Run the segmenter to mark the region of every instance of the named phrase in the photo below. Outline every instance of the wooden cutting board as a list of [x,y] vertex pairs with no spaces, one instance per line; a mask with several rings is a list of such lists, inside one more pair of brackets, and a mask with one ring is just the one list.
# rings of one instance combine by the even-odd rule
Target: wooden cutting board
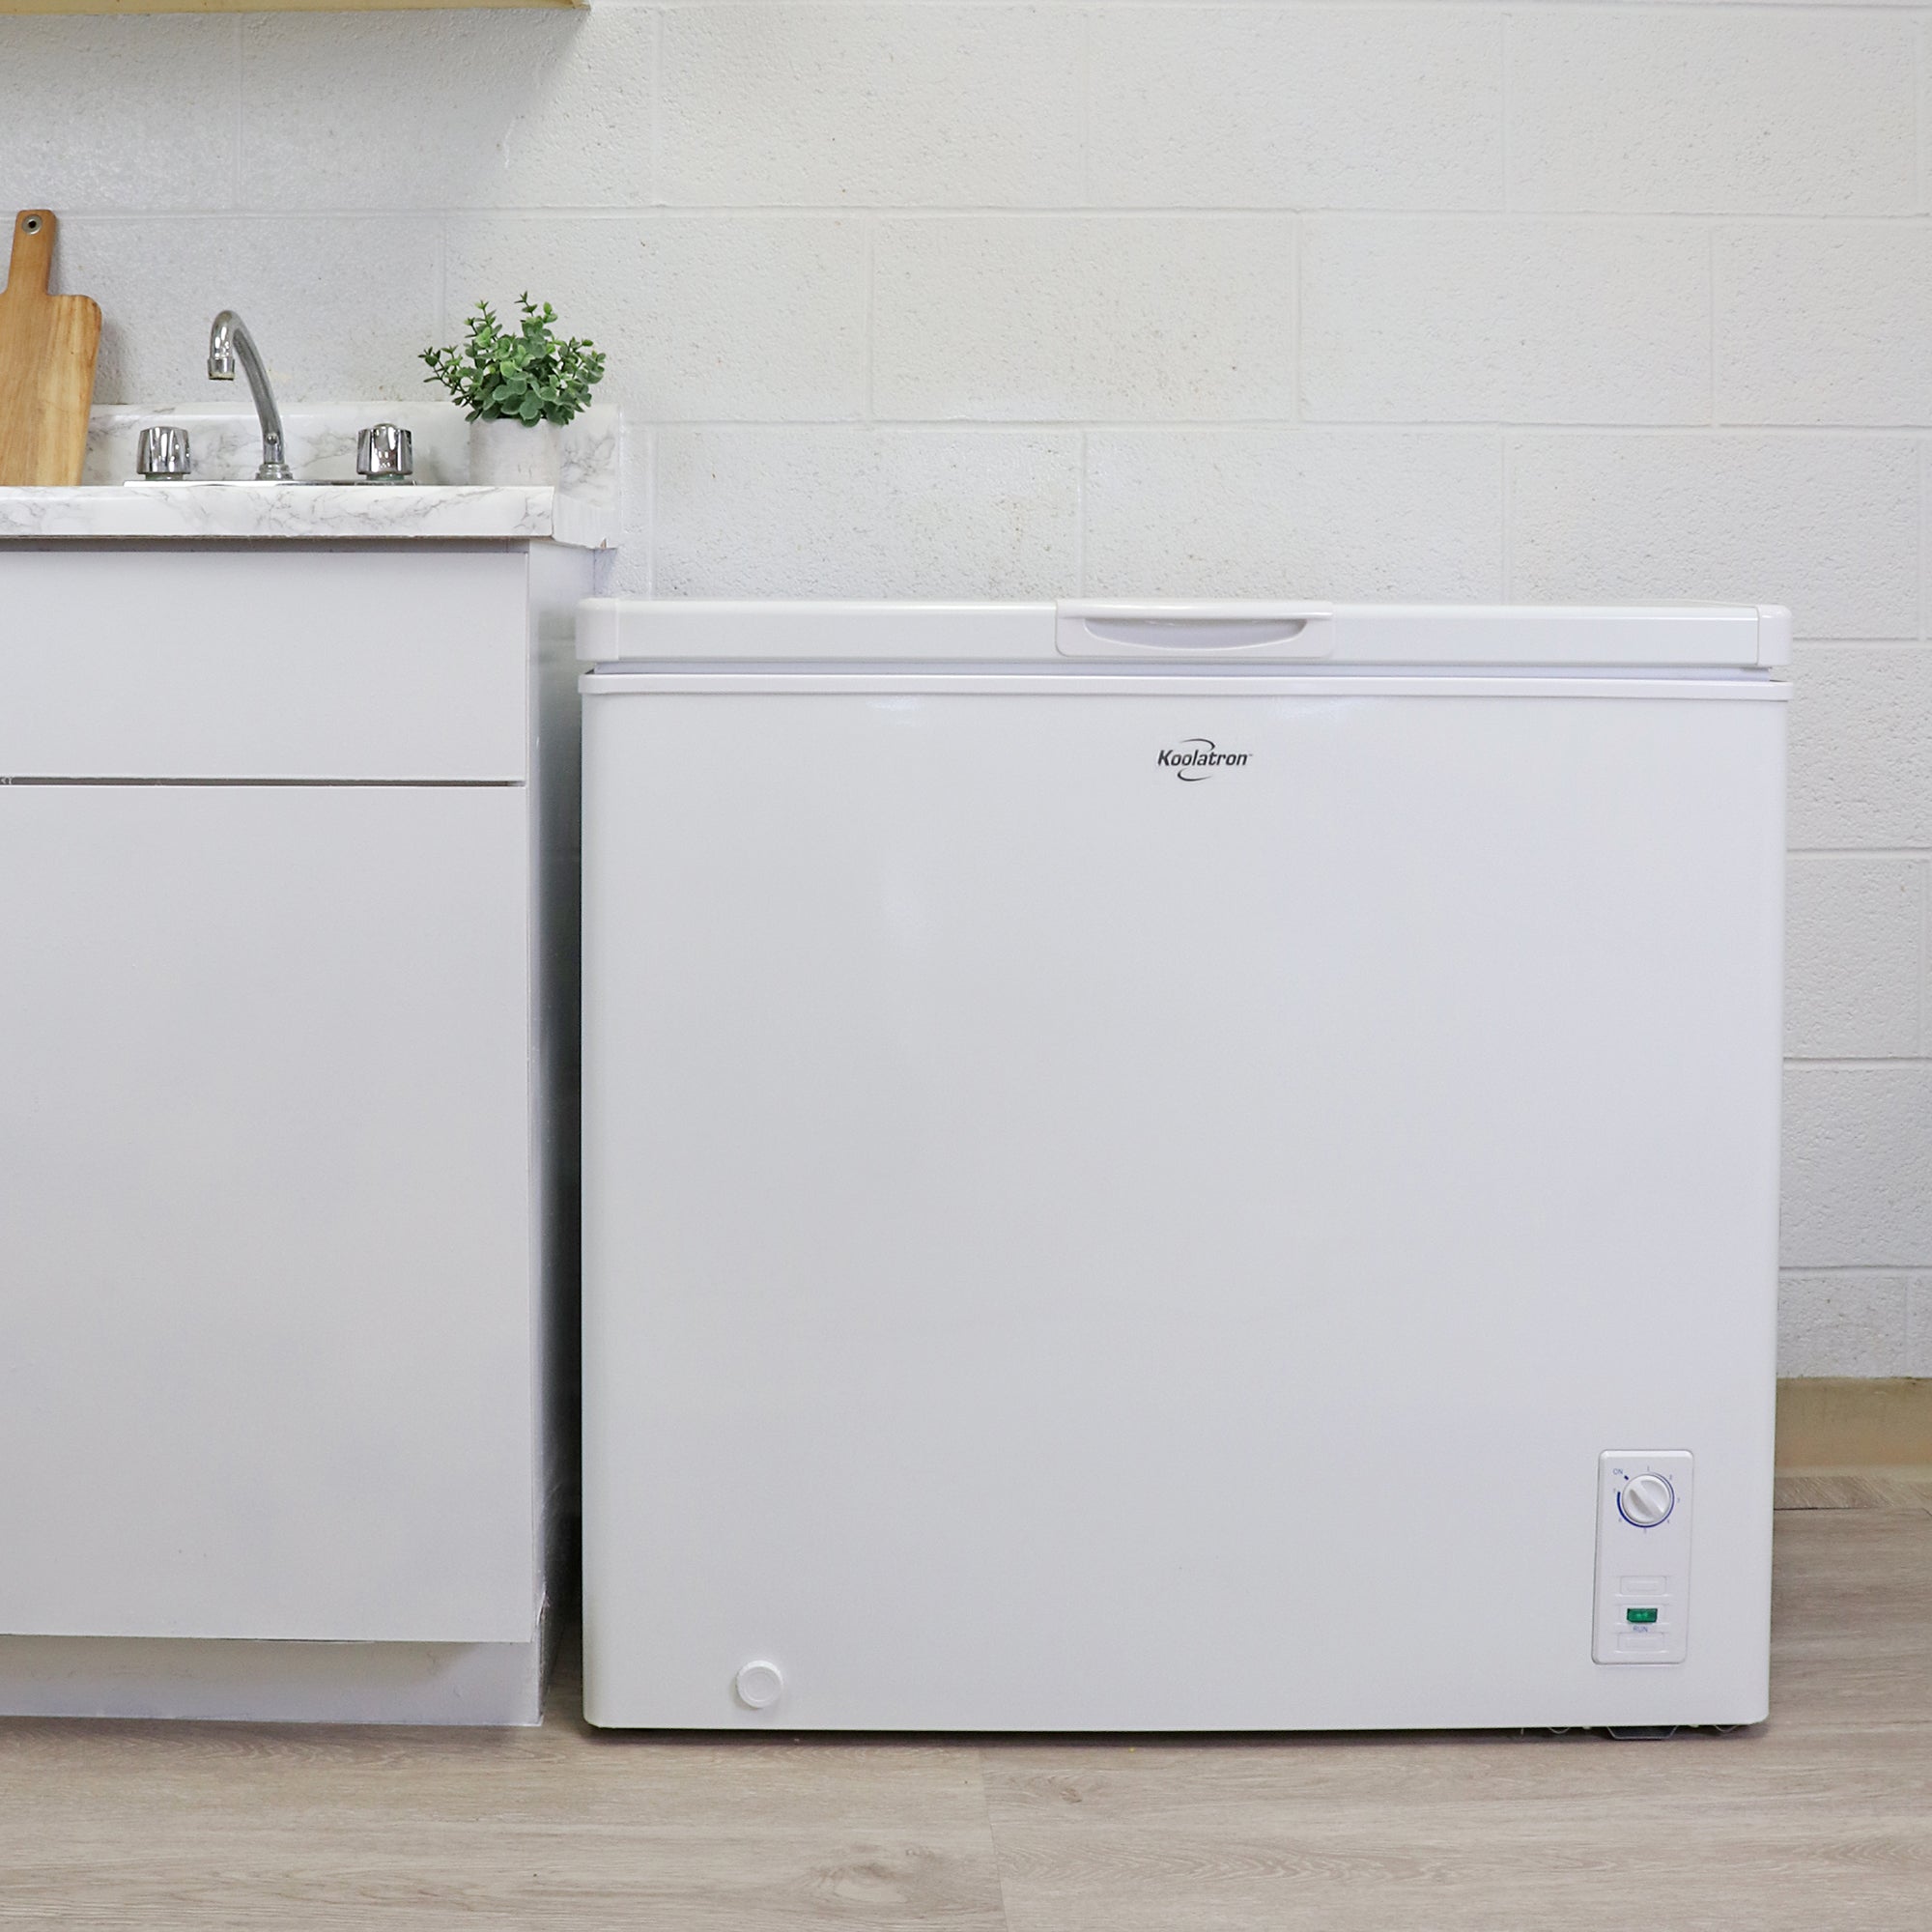
[[14,220],[8,281],[0,297],[0,485],[77,485],[81,479],[101,320],[99,304],[86,297],[49,295],[48,280],[57,223],[49,210],[23,210]]

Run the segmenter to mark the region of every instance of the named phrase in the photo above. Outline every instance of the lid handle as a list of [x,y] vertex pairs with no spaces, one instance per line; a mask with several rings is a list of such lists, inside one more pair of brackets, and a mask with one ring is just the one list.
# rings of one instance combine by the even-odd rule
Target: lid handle
[[1235,656],[1300,660],[1324,658],[1332,652],[1331,609],[1325,606],[1233,602],[1063,602],[1057,606],[1056,648],[1063,657],[1118,657],[1143,655],[1207,657]]

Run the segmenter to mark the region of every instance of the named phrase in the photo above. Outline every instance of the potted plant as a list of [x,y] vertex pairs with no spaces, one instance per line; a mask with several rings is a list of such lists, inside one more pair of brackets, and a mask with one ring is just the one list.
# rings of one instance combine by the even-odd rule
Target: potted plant
[[526,293],[519,298],[522,320],[516,329],[502,327],[490,305],[480,300],[467,322],[467,342],[421,352],[432,374],[424,380],[441,384],[466,412],[470,427],[470,473],[472,482],[507,484],[555,484],[557,473],[556,429],[583,410],[605,368],[605,357],[590,341],[561,338],[554,333],[555,312],[549,302],[537,304]]

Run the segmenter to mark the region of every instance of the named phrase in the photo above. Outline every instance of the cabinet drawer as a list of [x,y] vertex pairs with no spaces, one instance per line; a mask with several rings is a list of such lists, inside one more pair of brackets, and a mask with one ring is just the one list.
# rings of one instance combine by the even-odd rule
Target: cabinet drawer
[[517,780],[526,775],[526,555],[525,550],[413,546],[339,549],[306,545],[0,548],[0,778]]

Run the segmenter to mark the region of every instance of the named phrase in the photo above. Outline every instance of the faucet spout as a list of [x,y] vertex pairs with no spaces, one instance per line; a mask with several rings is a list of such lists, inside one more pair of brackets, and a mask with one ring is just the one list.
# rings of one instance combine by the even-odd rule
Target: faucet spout
[[282,422],[266,369],[249,330],[237,313],[224,309],[214,320],[211,329],[207,372],[213,381],[234,381],[238,357],[247,378],[262,433],[263,458],[257,472],[258,481],[291,481],[295,478],[286,459]]

